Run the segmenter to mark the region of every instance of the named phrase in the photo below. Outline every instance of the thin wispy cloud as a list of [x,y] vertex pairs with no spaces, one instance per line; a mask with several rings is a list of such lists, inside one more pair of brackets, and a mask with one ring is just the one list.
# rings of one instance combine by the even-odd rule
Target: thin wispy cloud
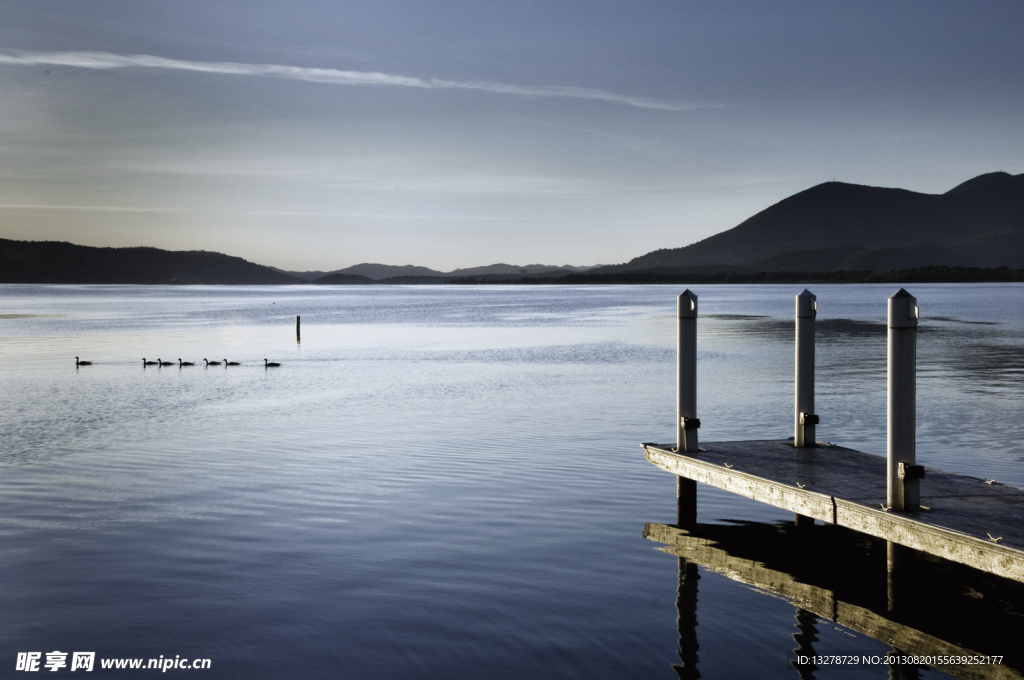
[[72,51],[64,52],[19,51],[0,51],[0,64],[31,66],[61,66],[85,69],[102,70],[141,68],[243,76],[271,77],[327,84],[357,86],[400,87],[431,89],[473,90],[508,96],[579,99],[602,101],[641,108],[674,111],[683,111],[701,108],[713,108],[715,105],[665,102],[655,99],[625,95],[599,89],[569,86],[544,86],[534,87],[492,82],[457,81],[434,78],[423,78],[374,72],[302,67],[272,64],[251,64],[231,62],[204,62],[172,59],[150,55],[121,55],[103,52]]

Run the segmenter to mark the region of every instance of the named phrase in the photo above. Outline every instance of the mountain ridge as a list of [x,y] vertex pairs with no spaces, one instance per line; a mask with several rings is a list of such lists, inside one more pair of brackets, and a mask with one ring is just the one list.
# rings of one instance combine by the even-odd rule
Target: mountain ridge
[[0,283],[82,284],[273,285],[304,283],[297,278],[241,258],[208,251],[169,251],[151,247],[129,247],[121,248],[85,246],[59,241],[21,241],[0,239]]
[[250,262],[238,257],[207,251],[172,251],[151,247],[103,247],[85,246],[62,241],[27,241],[0,239],[0,283],[190,285],[272,285],[321,284],[347,285],[366,284],[438,284],[473,277],[483,280],[502,280],[527,276],[556,277],[587,271],[592,267],[540,265],[519,266],[501,263],[443,272],[416,265],[401,266],[366,263],[330,272],[312,271],[294,272]]
[[[385,281],[399,278],[403,279],[433,277],[442,278],[447,280],[468,277],[491,276],[527,276],[548,275],[554,272],[582,272],[602,265],[587,266],[530,264],[526,265],[516,265],[500,263],[467,268],[460,268],[445,272],[415,265],[388,265],[377,263],[362,263],[329,272],[320,272],[321,276],[306,279],[323,283],[326,277],[338,275],[353,275],[365,277],[377,281]],[[285,272],[304,279],[311,272]]]
[[962,183],[943,194],[925,194],[897,188],[874,187],[830,181],[794,194],[755,214],[733,228],[684,247],[655,250],[620,265],[595,269],[595,274],[642,270],[691,269],[698,271],[823,271],[856,270],[885,271],[931,265],[992,267],[1024,265],[1024,174],[986,173]]
[[831,182],[822,183],[783,199],[729,229],[687,246],[655,250],[618,265],[575,266],[494,264],[443,272],[422,266],[364,263],[333,271],[292,272],[209,251],[168,251],[150,247],[101,248],[54,241],[19,241],[0,238],[0,283],[205,284],[429,284],[540,279],[554,283],[571,283],[642,271],[658,276],[707,276],[786,272],[891,272],[925,267],[1024,268],[1024,176],[998,171],[973,177],[940,194],[925,194],[904,189]]

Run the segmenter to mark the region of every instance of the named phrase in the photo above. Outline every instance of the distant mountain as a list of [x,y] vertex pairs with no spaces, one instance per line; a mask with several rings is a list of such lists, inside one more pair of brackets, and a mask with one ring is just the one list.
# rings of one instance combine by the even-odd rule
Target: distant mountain
[[378,283],[379,282],[368,277],[354,274],[332,273],[313,280],[314,283],[324,285],[361,285]]
[[[492,280],[512,280],[524,277],[554,277],[587,271],[594,267],[565,265],[559,266],[534,264],[522,266],[502,263],[469,268],[456,269],[449,272],[442,272],[424,267],[411,265],[400,266],[364,263],[335,271],[317,278],[307,279],[319,284],[341,284],[346,282],[340,277],[353,276],[369,279],[373,283],[412,285],[417,284],[436,284],[463,279]],[[310,272],[288,272],[289,274],[305,279]],[[365,281],[353,280],[348,283],[362,283]]]
[[1024,176],[998,172],[973,178],[940,195],[833,182],[821,184],[794,195],[762,211],[733,228],[686,247],[657,250],[623,264],[591,270],[595,274],[635,271],[663,272],[684,270],[705,274],[724,272],[769,272],[886,271],[936,265],[972,267],[1024,266]]
[[139,284],[303,284],[312,282],[325,285],[386,284],[435,284],[467,279],[480,281],[514,279],[525,277],[556,277],[586,271],[591,267],[498,264],[444,272],[413,265],[398,266],[366,263],[330,272],[314,271],[292,272],[252,263],[240,258],[207,251],[168,251],[150,247],[100,248],[61,242],[40,242],[0,239],[0,283]]
[[0,239],[0,283],[133,284],[295,284],[304,282],[291,276],[237,257],[207,251],[170,251],[145,247],[119,248],[98,248],[62,242],[37,242]]
[[311,282],[317,279],[333,273],[335,272],[315,271],[290,271],[277,268],[278,267],[268,266],[269,269],[301,280],[307,282]]
[[330,275],[355,275],[365,277],[377,281],[393,277],[406,276],[444,276],[443,272],[430,269],[426,267],[411,265],[398,266],[373,263],[363,263],[330,272]]
[[594,267],[579,267],[568,265],[556,266],[535,264],[522,266],[499,263],[490,265],[477,267],[456,269],[448,273],[449,276],[458,278],[488,276],[501,276],[506,278],[512,276],[535,276],[558,272],[562,275],[573,272],[584,272]]

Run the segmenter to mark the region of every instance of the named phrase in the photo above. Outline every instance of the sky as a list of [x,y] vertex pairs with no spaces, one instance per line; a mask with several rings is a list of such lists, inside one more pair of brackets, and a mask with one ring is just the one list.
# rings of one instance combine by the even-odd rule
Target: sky
[[364,262],[421,265],[443,270],[496,263],[593,265],[623,262],[655,249],[685,246],[727,229],[794,193],[831,180],[940,193],[976,175],[992,171],[1024,172],[1024,51],[1020,46],[1024,0],[816,1],[402,0],[272,0],[0,0],[0,238],[68,241],[85,245],[218,251],[289,270],[333,270]]

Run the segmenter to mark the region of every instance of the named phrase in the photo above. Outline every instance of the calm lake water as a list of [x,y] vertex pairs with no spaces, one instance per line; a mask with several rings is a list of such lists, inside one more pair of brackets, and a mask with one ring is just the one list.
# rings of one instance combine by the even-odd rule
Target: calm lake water
[[[683,287],[222,287],[0,286],[0,666],[0,677],[14,676],[17,652],[94,651],[99,658],[210,658],[211,670],[167,673],[210,678],[675,678],[681,636],[697,634],[700,674],[707,678],[799,677],[787,660],[798,632],[793,604],[702,569],[696,630],[677,624],[678,561],[642,536],[645,523],[674,523],[674,480],[645,461],[639,441],[674,441],[675,297]],[[919,300],[918,463],[1024,487],[1024,285],[908,285]],[[792,436],[793,301],[801,286],[694,286],[701,302],[698,399],[702,441]],[[886,301],[896,285],[818,286],[818,438],[885,455]],[[791,514],[702,487],[700,523],[792,521]],[[816,630],[815,650],[885,653],[884,643],[824,620]],[[101,669],[96,675],[126,678],[150,673]],[[202,358],[240,361],[239,367],[203,366]],[[847,670],[830,668],[813,677],[849,677]],[[881,666],[853,677],[889,677]],[[302,343],[295,341],[295,315],[302,316]],[[142,367],[142,357],[176,365]],[[95,364],[75,369],[75,355]],[[264,357],[283,366],[265,370]],[[919,677],[946,677],[927,669]]]

